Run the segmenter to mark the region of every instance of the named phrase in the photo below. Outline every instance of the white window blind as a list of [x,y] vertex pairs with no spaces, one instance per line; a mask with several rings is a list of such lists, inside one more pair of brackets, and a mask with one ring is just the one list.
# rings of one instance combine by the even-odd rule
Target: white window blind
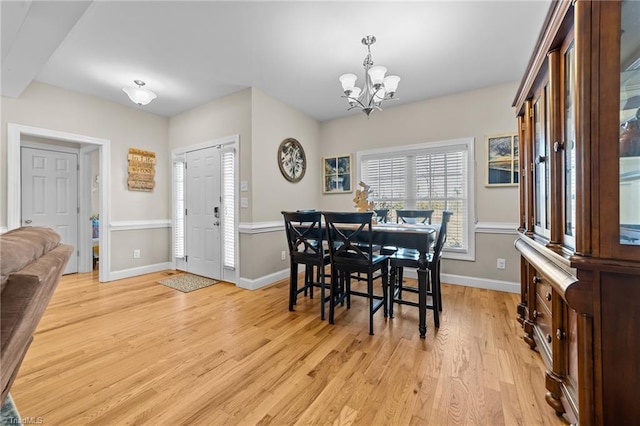
[[222,227],[223,249],[223,266],[229,268],[235,268],[235,234],[234,230],[235,216],[235,195],[234,191],[235,167],[235,152],[232,150],[222,152],[222,191],[223,213]]
[[174,235],[174,254],[175,258],[182,259],[185,255],[185,242],[184,229],[185,225],[184,221],[185,217],[185,201],[184,197],[185,191],[185,184],[184,180],[185,174],[184,160],[178,159],[174,161],[173,172],[174,172],[175,194],[175,210],[174,214],[175,218]]
[[473,162],[472,151],[473,139],[417,145],[369,151],[358,153],[360,176],[360,180],[371,186],[372,192],[370,198],[378,209],[390,208],[390,221],[396,221],[395,209],[433,209],[432,224],[438,224],[442,221],[442,210],[450,210],[454,212],[448,226],[446,249],[463,253],[468,253],[473,237],[470,222],[472,205],[470,201],[470,166]]

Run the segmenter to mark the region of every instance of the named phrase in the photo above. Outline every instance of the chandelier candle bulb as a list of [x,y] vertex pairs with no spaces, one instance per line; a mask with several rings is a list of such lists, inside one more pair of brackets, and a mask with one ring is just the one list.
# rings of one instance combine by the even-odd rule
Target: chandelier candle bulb
[[366,46],[368,51],[363,63],[365,73],[364,77],[365,81],[362,89],[354,85],[356,84],[357,76],[351,73],[344,74],[339,77],[342,87],[344,93],[343,97],[347,99],[350,107],[348,110],[355,108],[361,108],[368,117],[374,109],[382,110],[382,102],[388,100],[395,100],[395,94],[401,77],[395,76],[385,76],[387,68],[383,66],[374,64],[371,54],[371,45],[376,42],[375,36],[367,36],[362,39],[362,44]]
[[368,73],[371,79],[373,85],[375,89],[377,85],[379,88],[382,83],[383,83],[384,77],[387,71],[387,68],[383,66],[374,66],[369,69]]

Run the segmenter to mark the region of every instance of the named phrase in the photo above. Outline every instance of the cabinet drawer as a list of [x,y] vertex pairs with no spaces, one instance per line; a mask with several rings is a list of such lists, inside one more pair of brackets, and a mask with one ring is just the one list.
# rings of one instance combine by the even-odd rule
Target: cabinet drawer
[[538,295],[536,298],[536,309],[534,312],[535,322],[540,342],[551,359],[552,353],[552,343],[553,339],[552,326],[552,316],[550,310],[546,306],[543,299]]
[[552,312],[552,287],[543,277],[538,274],[536,274],[534,278],[535,286],[535,290],[539,300],[537,303],[545,305],[549,312]]

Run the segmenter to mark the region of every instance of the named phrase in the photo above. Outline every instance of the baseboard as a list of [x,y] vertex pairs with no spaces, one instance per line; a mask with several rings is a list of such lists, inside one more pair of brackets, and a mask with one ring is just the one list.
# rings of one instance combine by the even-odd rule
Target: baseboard
[[[520,293],[520,283],[482,278],[473,277],[450,274],[441,274],[442,283],[478,288],[500,291],[518,294]],[[281,280],[288,278],[289,274],[289,269],[284,270],[255,279],[240,278],[239,282],[237,286],[243,288],[250,290],[255,290],[274,283]],[[417,279],[417,272],[409,268],[405,268],[405,277]],[[304,272],[304,265],[300,265],[299,269],[299,273]]]
[[[521,290],[520,287],[520,283],[490,279],[442,273],[441,276],[441,282],[448,284],[459,285],[469,287],[479,288],[506,292],[519,294]],[[412,269],[406,268],[404,273],[406,277],[417,279],[417,272]]]
[[171,262],[164,262],[166,263],[161,263],[132,268],[116,271],[112,271],[108,273],[108,277],[107,281],[112,281],[147,274],[175,268]]
[[266,286],[286,278],[289,276],[289,269],[285,269],[256,279],[252,279],[240,277],[237,287],[238,287],[250,290],[255,290]]
[[522,290],[519,282],[514,282],[473,277],[449,274],[441,274],[441,281],[445,283],[470,287],[486,289],[507,292],[517,294]]
[[[261,277],[257,279],[250,279],[241,277],[238,282],[237,287],[238,287],[250,290],[256,290],[287,278],[289,277],[289,268]],[[299,275],[305,271],[305,265],[299,265],[298,270]]]

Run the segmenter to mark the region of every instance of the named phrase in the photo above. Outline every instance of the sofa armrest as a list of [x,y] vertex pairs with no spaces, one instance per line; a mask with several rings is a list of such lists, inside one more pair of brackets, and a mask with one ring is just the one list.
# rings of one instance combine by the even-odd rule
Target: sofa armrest
[[18,370],[38,324],[51,298],[59,280],[74,249],[71,245],[61,244],[20,271],[9,276],[0,299],[0,388],[3,401]]

